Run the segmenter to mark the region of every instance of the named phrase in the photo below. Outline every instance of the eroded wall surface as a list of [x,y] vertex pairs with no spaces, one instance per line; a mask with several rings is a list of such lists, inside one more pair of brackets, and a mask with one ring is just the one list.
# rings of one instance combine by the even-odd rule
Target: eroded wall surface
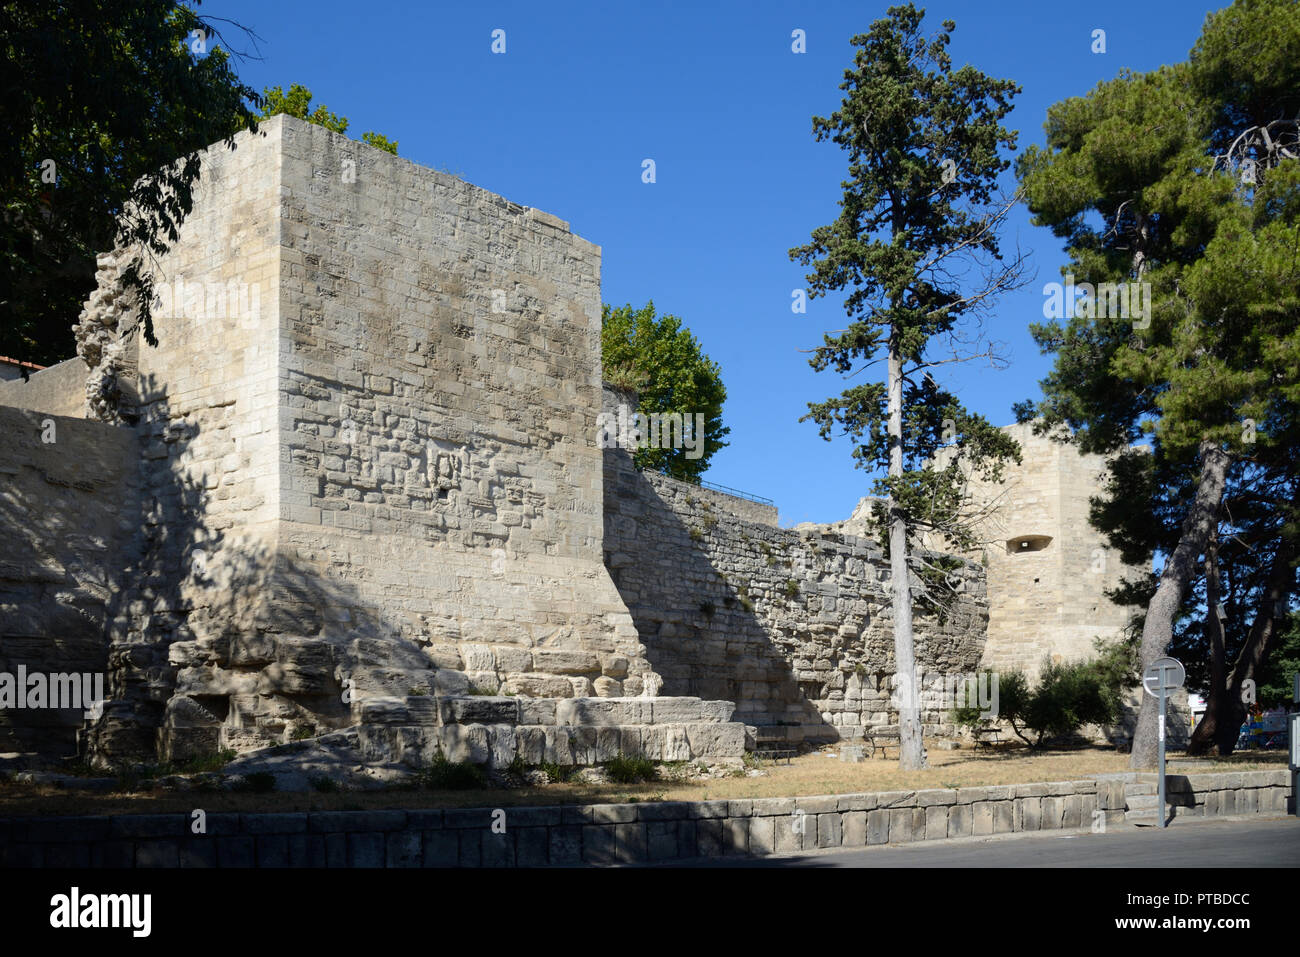
[[[894,669],[889,567],[879,548],[867,539],[808,529],[793,530],[745,520],[716,496],[665,476],[636,471],[626,451],[606,450],[606,560],[646,645],[651,665],[664,677],[664,693],[728,699],[737,703],[736,720],[758,726],[790,728],[784,737],[808,740],[859,737],[864,728],[898,723],[891,692]],[[944,618],[919,608],[915,620],[916,657],[923,677],[973,673],[981,657],[987,609],[982,570],[969,563],[951,577],[956,598]],[[923,721],[933,729],[952,726],[946,706],[923,710]],[[914,575],[913,589],[924,587]]]
[[112,627],[114,703],[95,731],[101,753],[177,756],[223,747],[250,748],[357,723],[366,700],[426,693],[505,692],[551,697],[635,695],[656,686],[630,616],[602,561],[602,458],[594,437],[600,402],[599,250],[550,216],[304,122],[277,116],[229,150],[219,144],[206,150],[194,210],[155,278],[173,301],[154,304],[160,347],[139,349],[139,407],[146,503],[141,515],[142,557],[130,574],[135,593]]
[[[0,752],[37,752],[55,757],[76,754],[76,734],[90,706],[81,677],[91,675],[90,688],[103,688],[107,668],[106,623],[120,603],[119,563],[131,555],[138,514],[137,439],[132,431],[85,420],[0,406],[0,431],[6,451],[0,462],[0,613],[0,672],[11,680],[10,691],[28,698],[19,706],[15,698],[0,705]],[[55,676],[77,676],[79,707],[55,708]],[[20,667],[29,677],[42,674],[45,691],[39,700],[28,695],[37,686],[18,681]],[[65,677],[58,679],[59,693],[73,690]],[[74,703],[71,697],[60,697],[59,703]]]

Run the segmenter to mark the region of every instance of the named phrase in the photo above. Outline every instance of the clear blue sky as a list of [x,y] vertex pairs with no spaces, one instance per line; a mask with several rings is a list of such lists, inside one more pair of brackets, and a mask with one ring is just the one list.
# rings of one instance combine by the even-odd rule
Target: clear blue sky
[[[814,424],[797,422],[808,404],[843,390],[835,372],[813,373],[802,352],[845,323],[839,298],[814,300],[804,316],[791,313],[791,290],[803,286],[805,270],[786,254],[836,215],[846,154],[811,137],[811,118],[838,108],[843,70],[851,63],[850,38],[885,13],[888,2],[565,2],[387,3],[207,0],[202,14],[232,19],[256,31],[261,58],[240,63],[240,75],[254,88],[303,82],[329,108],[350,118],[349,136],[373,129],[399,141],[400,155],[570,221],[573,231],[603,248],[603,299],[613,304],[654,302],[659,311],[679,315],[723,371],[730,445],[715,456],[706,479],[776,499],[784,523],[846,518],[872,478],[852,465],[848,440],[822,441]],[[925,5],[927,26],[956,20],[952,58],[1023,86],[1009,125],[1020,131],[1019,148],[1041,142],[1046,108],[1126,69],[1144,70],[1185,59],[1211,6],[1195,0],[1095,0],[1086,4],[1020,0],[1006,3],[936,2]],[[1030,252],[1036,281],[1001,301],[991,328],[1011,362],[1002,372],[970,364],[941,377],[972,408],[999,424],[1013,422],[1012,402],[1039,395],[1038,382],[1049,367],[1026,330],[1042,313],[1044,283],[1058,280],[1064,252],[1048,230],[1031,226],[1023,206],[1012,219],[1003,243]],[[491,53],[492,30],[506,30],[506,54]],[[644,158],[656,160],[657,183],[640,181]],[[791,52],[791,31],[806,31],[807,53]],[[1093,29],[1106,30],[1106,53],[1091,53]]]

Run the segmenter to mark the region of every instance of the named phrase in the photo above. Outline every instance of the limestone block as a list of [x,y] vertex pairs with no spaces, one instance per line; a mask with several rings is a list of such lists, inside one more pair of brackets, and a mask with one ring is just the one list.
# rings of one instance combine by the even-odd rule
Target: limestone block
[[644,757],[642,728],[638,726],[624,726],[619,728],[619,749],[623,755],[630,757]]
[[595,679],[592,683],[596,695],[603,698],[618,697],[622,696],[622,682],[603,675]]
[[513,697],[470,696],[441,698],[440,705],[441,720],[445,725],[458,724],[518,724],[520,719],[520,701]]
[[573,698],[556,702],[556,720],[558,724],[575,725],[607,726],[647,724],[650,711],[650,703],[644,699],[630,698]]
[[180,668],[193,667],[200,667],[208,663],[208,654],[198,641],[178,641],[172,643],[168,648],[168,662],[171,666]]
[[700,722],[704,720],[704,703],[697,698],[685,697],[663,697],[651,699],[650,712],[650,721],[655,724],[679,724],[689,722]]
[[517,733],[514,724],[498,724],[488,726],[489,744],[490,755],[489,764],[494,767],[501,768],[507,767],[515,758],[517,751]]
[[478,671],[468,670],[464,673],[472,690],[480,693],[485,692],[491,695],[501,692],[503,683],[496,671]]
[[573,696],[577,698],[586,698],[595,697],[596,695],[594,686],[590,678],[583,676],[569,676],[567,680],[570,682]]
[[736,703],[726,700],[701,701],[701,721],[730,722],[736,709]]
[[581,765],[588,765],[596,763],[597,728],[590,726],[576,726],[569,729],[569,746],[573,756],[574,763]]
[[604,676],[615,679],[622,679],[628,676],[629,664],[627,657],[615,654],[608,654],[601,657],[600,667]]
[[516,730],[516,751],[526,765],[533,766],[540,765],[546,758],[546,731],[544,727],[520,725]]
[[526,648],[496,645],[492,647],[497,669],[500,673],[519,672],[526,672],[532,670],[533,652]]
[[620,729],[616,727],[600,727],[595,730],[595,754],[594,759],[597,763],[609,761],[618,756],[621,750],[621,738]]
[[475,644],[467,644],[460,647],[460,652],[465,664],[463,669],[467,672],[493,672],[496,668],[495,656],[491,647],[487,645]]
[[260,633],[243,633],[231,638],[229,662],[234,667],[250,667],[268,664],[276,658],[277,644],[272,636]]
[[590,652],[547,648],[537,648],[532,651],[533,667],[535,671],[561,675],[582,675],[599,673],[601,669],[600,658],[595,654]]
[[572,697],[573,687],[568,679],[558,676],[516,673],[508,676],[501,686],[501,691],[521,696],[552,699]]
[[258,692],[259,674],[224,671],[212,666],[181,668],[177,674],[175,689],[175,694],[197,696],[250,695]]
[[221,724],[221,720],[207,708],[193,698],[177,694],[167,702],[164,714],[164,726],[172,728],[192,728],[215,727]]
[[463,672],[449,669],[439,669],[434,676],[434,686],[437,693],[441,695],[463,695],[468,693],[469,687],[469,680]]
[[444,755],[451,761],[469,761],[473,763],[482,764],[489,760],[490,752],[488,729],[482,725],[446,725],[441,730],[441,742]]
[[575,763],[570,737],[571,728],[564,726],[557,726],[544,728],[545,740],[545,761],[564,766],[569,766]]
[[424,648],[424,653],[436,668],[443,669],[463,670],[464,664],[459,648],[455,645],[449,644],[432,644]]
[[405,698],[391,697],[374,697],[355,702],[354,709],[358,722],[364,725],[403,725],[408,723],[408,712]]
[[692,723],[684,725],[686,732],[692,757],[738,757],[744,754],[744,725],[737,723],[716,724],[708,723]]
[[556,700],[547,698],[533,698],[521,697],[517,699],[519,710],[519,724],[524,725],[554,725],[556,721]]

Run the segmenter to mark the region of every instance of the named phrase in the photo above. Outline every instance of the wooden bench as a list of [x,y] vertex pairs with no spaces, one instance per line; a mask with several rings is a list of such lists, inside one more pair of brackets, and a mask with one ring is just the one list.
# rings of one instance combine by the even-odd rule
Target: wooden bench
[[864,740],[871,748],[871,758],[875,757],[878,748],[884,757],[888,758],[888,748],[893,747],[897,752],[901,746],[899,731],[865,731]]
[[973,730],[974,742],[974,748],[978,750],[981,746],[990,747],[1000,744],[1000,729],[996,727],[978,727]]
[[777,760],[784,759],[788,765],[792,758],[798,755],[798,750],[788,745],[786,726],[757,727],[755,735],[755,747],[752,752],[755,758]]

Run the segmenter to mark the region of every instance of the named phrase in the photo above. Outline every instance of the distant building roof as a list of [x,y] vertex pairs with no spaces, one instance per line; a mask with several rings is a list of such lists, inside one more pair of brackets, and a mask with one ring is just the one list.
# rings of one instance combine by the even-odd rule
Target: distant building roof
[[39,371],[45,368],[44,366],[11,358],[4,356],[0,356],[0,364],[8,365],[19,368],[26,368],[33,371]]

